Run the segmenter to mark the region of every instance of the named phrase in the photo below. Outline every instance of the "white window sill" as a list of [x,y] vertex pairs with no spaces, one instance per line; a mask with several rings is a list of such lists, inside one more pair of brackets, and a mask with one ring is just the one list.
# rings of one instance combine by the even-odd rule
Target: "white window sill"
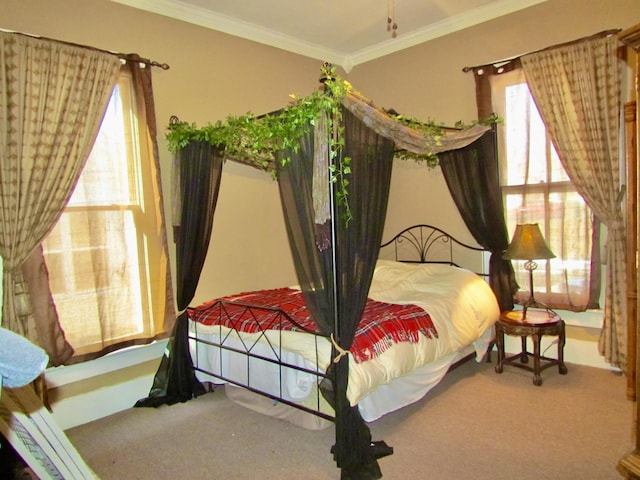
[[45,377],[49,388],[57,388],[72,383],[96,376],[112,372],[141,363],[161,358],[167,345],[168,338],[148,345],[132,347],[114,352],[94,360],[72,365],[48,368],[45,373]]

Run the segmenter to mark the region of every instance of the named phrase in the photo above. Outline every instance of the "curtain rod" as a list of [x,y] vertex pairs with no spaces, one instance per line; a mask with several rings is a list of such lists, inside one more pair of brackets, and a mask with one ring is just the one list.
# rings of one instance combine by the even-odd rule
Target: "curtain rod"
[[25,33],[2,29],[0,31],[16,34],[32,38],[50,41],[66,45],[109,54],[116,56],[122,60],[129,61],[135,61],[153,67],[158,67],[164,70],[169,70],[170,66],[166,63],[162,63],[152,60],[140,57],[136,54],[128,54],[110,51],[90,46],[40,36]]
[[479,68],[485,68],[489,66],[493,66],[510,63],[511,62],[519,59],[523,56],[530,54],[538,53],[553,49],[567,46],[582,42],[584,41],[617,34],[622,30],[619,28],[617,29],[613,29],[607,30],[585,37],[575,40],[555,45],[514,57],[494,62],[487,64],[470,67],[466,66],[461,70],[466,73]]

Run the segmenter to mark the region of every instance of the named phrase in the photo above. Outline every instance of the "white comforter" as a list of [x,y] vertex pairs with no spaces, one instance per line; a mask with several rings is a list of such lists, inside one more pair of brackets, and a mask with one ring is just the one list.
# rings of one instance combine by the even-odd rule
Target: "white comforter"
[[[412,304],[420,306],[429,313],[438,333],[438,338],[430,339],[423,337],[418,344],[408,343],[398,344],[371,361],[361,364],[351,363],[348,391],[348,398],[354,405],[382,384],[387,384],[396,378],[404,376],[420,367],[453,354],[461,352],[467,347],[483,337],[499,317],[499,308],[494,294],[486,282],[476,274],[460,268],[437,264],[413,264],[379,260],[376,267],[369,295],[372,299],[389,303]],[[486,341],[477,346],[477,353],[482,356],[486,347]]]
[[[347,397],[352,405],[359,405],[365,420],[371,421],[383,414],[417,400],[441,379],[449,365],[460,358],[463,351],[473,345],[479,357],[483,355],[489,342],[493,337],[492,328],[499,315],[499,308],[492,290],[482,278],[464,269],[438,264],[411,264],[378,260],[369,294],[372,299],[390,303],[413,304],[420,306],[429,313],[438,333],[438,338],[421,337],[418,343],[397,343],[374,359],[359,364],[351,357]],[[268,334],[271,342],[277,346],[282,338],[282,348],[290,352],[292,363],[301,364],[315,369],[316,345],[313,336],[297,332],[273,332]],[[314,377],[303,373],[291,371],[295,378],[285,378],[285,391],[290,398],[298,400],[312,390]],[[206,348],[199,347],[199,353],[192,352],[194,359],[203,368],[220,371],[220,352],[210,354]],[[321,337],[318,349],[320,370],[324,371],[329,363],[331,348],[329,341]],[[197,325],[198,337],[219,335],[221,326],[208,327]],[[237,369],[225,366],[225,375],[246,375],[246,361]],[[254,377],[266,386],[270,383],[268,372],[263,369]],[[258,334],[242,334],[244,343],[256,341]],[[404,395],[402,384],[408,385],[408,395]],[[399,387],[393,389],[386,387],[392,382]],[[222,327],[222,335],[227,335],[228,329]],[[418,372],[414,379],[409,375]],[[274,368],[274,377],[278,375]]]

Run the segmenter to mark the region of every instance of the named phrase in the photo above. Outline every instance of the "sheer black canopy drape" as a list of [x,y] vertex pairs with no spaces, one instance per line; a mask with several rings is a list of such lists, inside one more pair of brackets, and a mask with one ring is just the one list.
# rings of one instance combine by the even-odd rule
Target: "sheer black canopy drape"
[[[352,217],[348,223],[344,221],[345,207],[334,200],[334,213],[330,224],[318,225],[314,223],[313,193],[314,145],[313,131],[302,139],[302,147],[298,153],[282,152],[282,156],[290,156],[291,160],[278,174],[283,209],[298,279],[311,314],[322,332],[333,336],[337,346],[333,349],[334,357],[350,348],[365,305],[381,241],[386,213],[393,157],[394,143],[370,130],[364,123],[348,111],[343,109],[343,119],[345,144],[342,155],[351,159],[348,190],[348,203]],[[328,401],[334,405],[336,417],[336,443],[333,448],[334,457],[344,479],[373,479],[382,476],[376,459],[392,452],[383,442],[371,442],[371,435],[356,406],[350,406],[346,396],[350,358],[344,355],[328,369],[332,384],[324,389]],[[325,243],[323,235],[328,230],[332,232],[330,244]]]
[[467,227],[477,242],[484,248],[491,251],[489,274],[489,280],[498,300],[501,311],[510,310],[514,307],[513,296],[518,288],[511,262],[501,257],[508,246],[509,240],[505,220],[499,180],[499,171],[496,147],[496,130],[490,130],[477,140],[466,147],[441,153],[438,157],[447,185]]
[[177,305],[179,313],[170,342],[157,372],[148,398],[138,401],[135,406],[156,406],[186,401],[205,392],[204,388],[196,379],[188,344],[188,318],[185,310],[194,296],[209,245],[221,178],[224,151],[206,142],[192,142],[179,152],[177,160],[181,205],[179,224],[174,227],[174,238],[176,245],[177,283]]

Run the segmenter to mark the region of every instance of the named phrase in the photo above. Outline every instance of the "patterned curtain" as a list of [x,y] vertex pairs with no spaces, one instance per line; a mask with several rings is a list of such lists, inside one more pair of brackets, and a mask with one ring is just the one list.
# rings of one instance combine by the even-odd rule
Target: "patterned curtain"
[[575,186],[595,214],[608,228],[604,322],[599,344],[600,351],[606,361],[626,371],[627,330],[626,325],[625,228],[621,202],[620,166],[619,151],[620,79],[617,54],[617,36],[598,36],[521,57],[522,66],[534,99],[564,167]]
[[31,310],[28,290],[24,281],[21,267],[27,258],[40,244],[57,220],[69,198],[93,144],[120,68],[120,60],[116,55],[15,33],[0,32],[0,57],[2,61],[2,74],[0,80],[0,254],[4,260],[3,283],[3,316],[4,326],[40,345],[41,341]]

